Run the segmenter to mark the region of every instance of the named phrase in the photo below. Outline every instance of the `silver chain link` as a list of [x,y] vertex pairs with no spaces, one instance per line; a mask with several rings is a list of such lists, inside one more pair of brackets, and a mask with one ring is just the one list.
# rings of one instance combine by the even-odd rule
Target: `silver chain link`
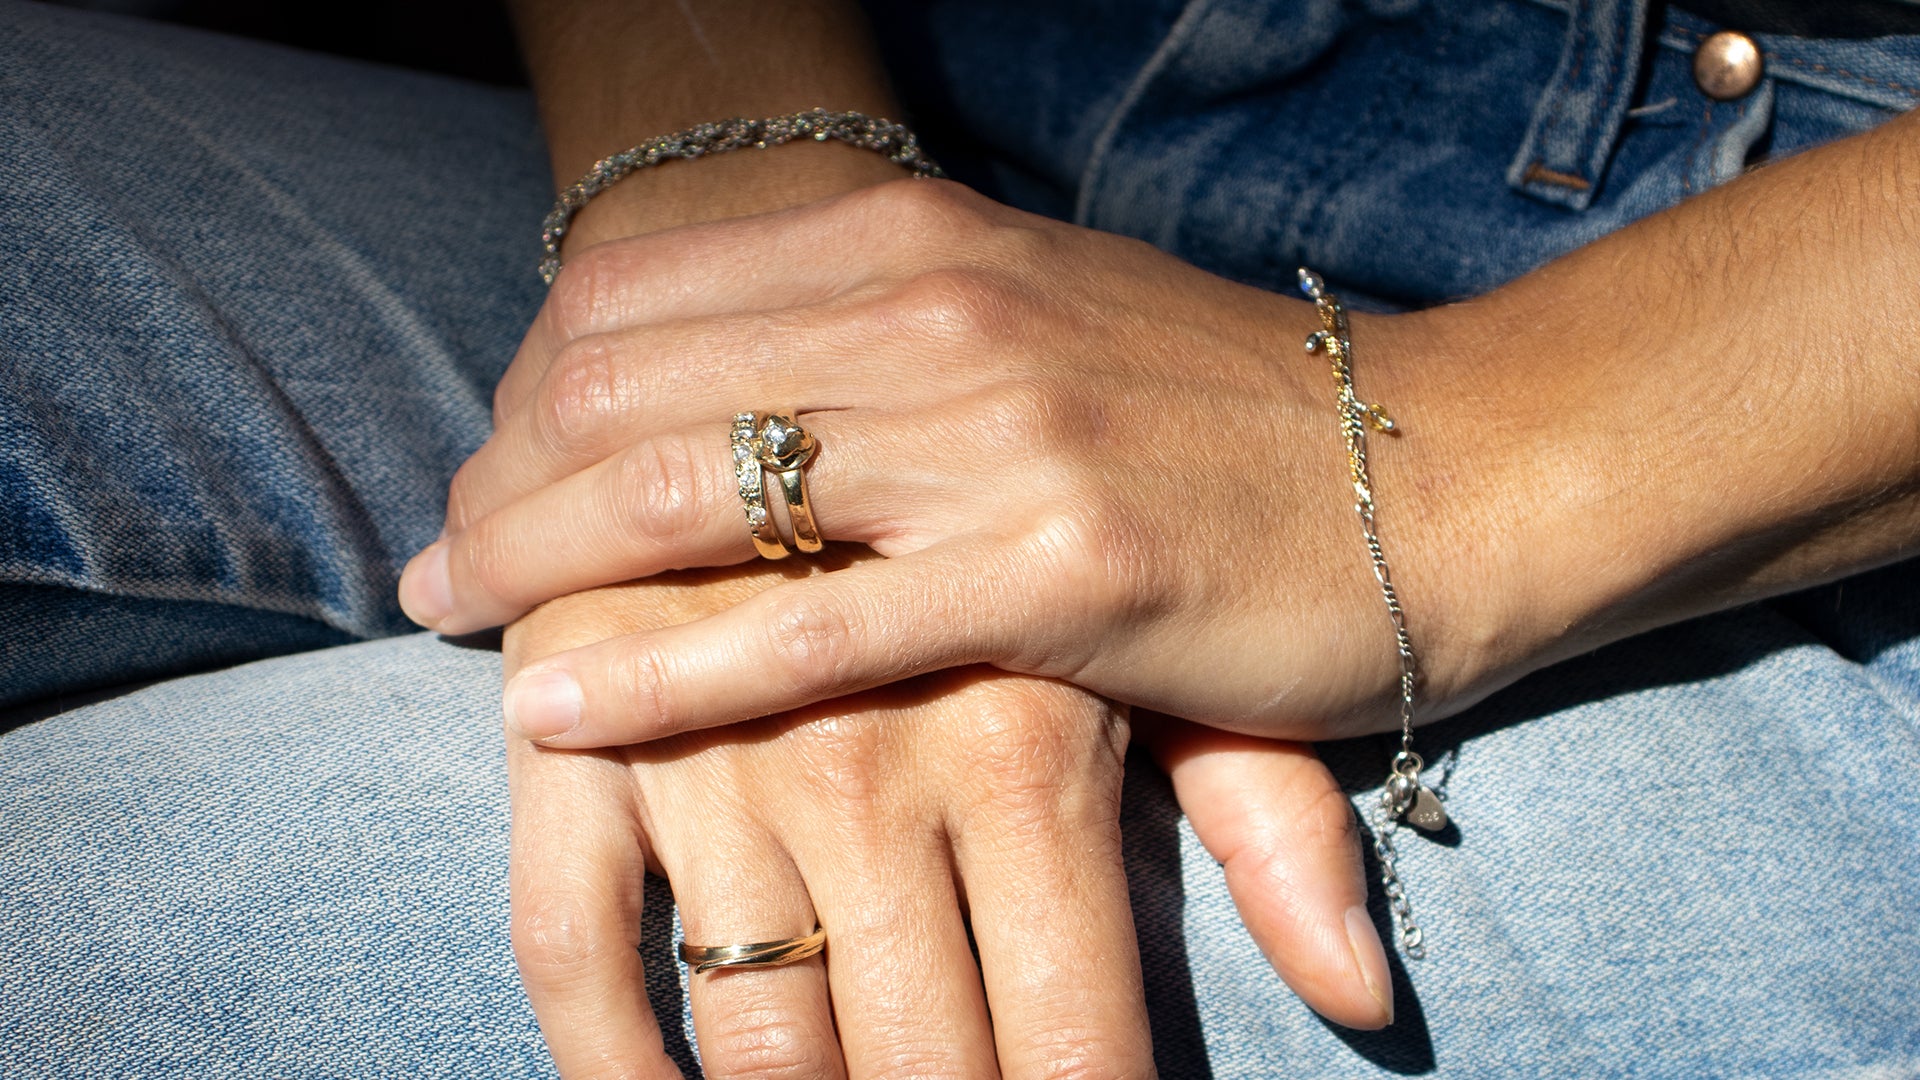
[[1423,932],[1416,923],[1397,868],[1398,853],[1393,840],[1399,829],[1399,819],[1383,806],[1376,822],[1374,837],[1374,847],[1381,866],[1381,884],[1398,931],[1403,951],[1412,959],[1423,959],[1425,955]]
[[544,254],[538,269],[544,283],[551,285],[561,266],[560,246],[574,215],[596,195],[633,172],[674,160],[687,160],[744,148],[766,149],[804,138],[822,142],[833,140],[880,153],[918,178],[944,178],[945,172],[920,149],[916,135],[903,124],[857,112],[831,112],[818,108],[799,113],[760,120],[737,118],[701,124],[689,129],[652,139],[598,161],[580,180],[563,191],[543,222],[542,241]]
[[1374,847],[1381,864],[1381,881],[1405,953],[1414,960],[1425,957],[1423,930],[1415,923],[1398,866],[1398,852],[1394,842],[1403,816],[1421,790],[1419,776],[1425,762],[1411,750],[1418,666],[1404,612],[1378,535],[1367,448],[1367,428],[1388,434],[1398,433],[1398,425],[1381,405],[1361,402],[1354,387],[1347,313],[1338,298],[1326,291],[1323,280],[1304,267],[1297,271],[1301,290],[1314,301],[1324,327],[1306,338],[1307,351],[1327,355],[1334,375],[1341,430],[1348,454],[1355,504],[1372,567],[1394,630],[1399,669],[1401,748],[1393,759],[1374,827]]

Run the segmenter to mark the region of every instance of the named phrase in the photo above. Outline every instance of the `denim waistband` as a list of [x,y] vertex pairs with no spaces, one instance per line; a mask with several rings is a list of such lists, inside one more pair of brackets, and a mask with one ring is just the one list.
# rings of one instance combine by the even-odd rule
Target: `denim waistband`
[[[1508,183],[1530,197],[1578,211],[1590,206],[1636,98],[1647,88],[1640,71],[1647,47],[1648,0],[1530,0],[1568,18],[1566,37],[1554,75],[1537,100],[1527,136],[1508,168]],[[1783,81],[1883,109],[1903,110],[1920,101],[1920,37],[1861,39],[1811,39],[1752,33],[1763,60],[1761,81],[1748,94],[1729,102],[1701,101],[1700,144],[1711,152],[1693,155],[1696,167],[1684,181],[1687,194],[1738,173],[1772,125],[1777,83]],[[1691,54],[1708,35],[1723,28],[1684,11],[1666,9],[1650,47]],[[1638,109],[1649,113],[1681,104],[1678,95],[1639,102]]]
[[1296,265],[1315,264],[1353,301],[1413,307],[1482,292],[1618,227],[1737,176],[1753,164],[1872,127],[1920,101],[1920,37],[1820,41],[1755,34],[1766,64],[1754,91],[1734,101],[1711,100],[1693,81],[1692,54],[1713,24],[1644,0],[1238,0],[931,0],[919,5],[878,5],[875,12],[895,54],[914,58],[895,72],[933,146],[965,179],[1016,205],[1141,238],[1225,276],[1274,289],[1288,288]]
[[[1669,8],[1656,41],[1666,47],[1690,53],[1707,35],[1724,28],[1748,33],[1759,46],[1766,63],[1766,78],[1795,83],[1882,108],[1904,110],[1920,103],[1920,35],[1867,38],[1806,38],[1764,33],[1740,26],[1723,26],[1684,11]],[[1585,0],[1525,0],[1571,16]]]

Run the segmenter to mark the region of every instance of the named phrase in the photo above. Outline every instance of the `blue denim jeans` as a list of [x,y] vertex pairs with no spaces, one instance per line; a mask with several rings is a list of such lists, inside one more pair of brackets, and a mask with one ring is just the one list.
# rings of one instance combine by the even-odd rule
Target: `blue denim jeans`
[[[550,191],[526,96],[134,22],[0,0],[0,604],[9,631],[0,651],[0,834],[0,1077],[551,1076],[508,951],[497,655],[402,631],[392,597],[399,562],[433,536],[450,472],[486,436],[489,391],[539,302],[534,235]],[[1920,1076],[1920,933],[1909,899],[1920,878],[1920,566],[1906,562],[1815,591],[1664,629],[1547,670],[1420,736],[1441,768],[1455,831],[1404,844],[1403,870],[1432,943],[1427,960],[1395,964],[1398,1023],[1383,1033],[1352,1033],[1318,1022],[1271,973],[1239,923],[1220,875],[1149,768],[1131,771],[1123,816],[1160,1070],[1171,1077]],[[1768,76],[1740,102],[1710,103],[1692,86],[1689,53],[1710,26],[1623,0],[1021,1],[885,6],[880,29],[936,150],[964,177],[1009,202],[1150,240],[1216,272],[1279,288],[1303,260],[1375,306],[1409,306],[1475,293],[1765,159],[1874,125],[1920,98],[1920,42],[1763,39]],[[684,1021],[670,1048],[694,1068],[668,905],[653,903],[645,931],[655,1007]],[[1324,749],[1358,806],[1370,806],[1388,746],[1363,739]],[[77,708],[73,694],[143,681],[152,685]]]

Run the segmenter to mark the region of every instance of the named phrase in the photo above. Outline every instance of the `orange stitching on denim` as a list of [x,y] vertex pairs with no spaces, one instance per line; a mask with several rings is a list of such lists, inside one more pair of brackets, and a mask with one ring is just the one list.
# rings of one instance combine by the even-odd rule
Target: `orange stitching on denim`
[[1589,182],[1579,176],[1547,168],[1541,161],[1537,160],[1529,164],[1522,178],[1528,182],[1544,182],[1580,191],[1586,191],[1590,186]]

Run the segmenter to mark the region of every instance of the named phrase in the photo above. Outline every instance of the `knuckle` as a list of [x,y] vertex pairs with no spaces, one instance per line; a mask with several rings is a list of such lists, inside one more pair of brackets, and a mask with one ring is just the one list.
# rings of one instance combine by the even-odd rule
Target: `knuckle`
[[830,1037],[815,1026],[793,1018],[791,1002],[766,1001],[741,1005],[730,1003],[727,1009],[709,1011],[710,1018],[700,1034],[702,1064],[708,1075],[746,1080],[812,1080],[832,1073],[839,1049]]
[[1021,298],[1001,274],[979,266],[946,266],[919,272],[897,286],[879,307],[880,333],[903,334],[946,341],[1002,340],[1011,337],[1017,323]]
[[496,430],[505,424],[513,410],[517,377],[511,367],[496,385],[491,398],[491,421]]
[[710,485],[698,461],[699,454],[690,439],[682,435],[665,435],[648,440],[620,458],[617,487],[624,502],[622,520],[628,520],[644,535],[669,548],[678,549],[698,534]]
[[[1145,626],[1160,620],[1188,598],[1221,592],[1222,584],[1210,578],[1211,568],[1200,569],[1158,556],[1165,548],[1154,521],[1131,511],[1124,492],[1115,490],[1107,479],[1068,476],[1058,483],[1064,494],[1054,501],[1062,508],[1033,523],[1013,555],[1038,578],[1054,583],[1054,593],[1067,619],[1084,626]],[[1023,658],[1038,667],[1022,668],[1041,674],[1070,677],[1092,658],[1092,650],[1070,651],[1057,642],[1035,642],[1053,651]],[[1222,605],[1232,602],[1234,595],[1222,594],[1212,598]]]
[[457,468],[449,485],[445,518],[450,531],[458,532],[465,529],[482,516],[487,509],[480,497],[480,483],[476,478],[478,467],[473,459],[469,458]]
[[1038,375],[1019,375],[1005,378],[984,391],[982,399],[977,403],[975,428],[980,437],[1008,452],[1030,460],[1051,456],[1048,452],[1066,442],[1071,429],[1066,419],[1071,408],[1070,399],[1052,379]]
[[1116,1077],[1139,1074],[1139,1048],[1086,1026],[1069,1023],[1059,1023],[1045,1031],[1034,1033],[1008,1055],[1010,1062],[1009,1074],[1041,1080],[1112,1080]]
[[1317,793],[1310,802],[1291,808],[1285,819],[1250,822],[1229,838],[1222,857],[1230,879],[1247,883],[1279,911],[1298,914],[1313,911],[1321,901],[1319,895],[1304,887],[1299,870],[1303,859],[1314,860],[1316,851],[1337,850],[1358,858],[1361,840],[1358,822],[1345,795],[1334,787]]
[[1314,795],[1287,824],[1288,831],[1294,835],[1293,843],[1297,845],[1303,836],[1328,847],[1358,851],[1361,840],[1359,823],[1345,792],[1335,785],[1326,785],[1318,790]]
[[457,591],[463,585],[486,597],[504,601],[516,600],[525,575],[522,571],[525,561],[523,547],[512,531],[496,518],[487,518],[479,521],[455,537],[449,555]]
[[[1121,627],[1140,624],[1134,615],[1141,602],[1135,596],[1153,587],[1144,575],[1159,575],[1149,548],[1131,533],[1133,516],[1123,507],[1104,512],[1098,499],[1075,490],[1072,484],[1061,484],[1064,493],[1053,500],[1060,508],[1031,523],[1022,537],[1003,556],[1023,577],[1046,583],[1046,600],[1063,626]],[[1113,640],[1096,640],[1097,635],[1066,633],[1043,636],[1031,635],[1016,643],[1007,662],[1018,671],[1071,680],[1093,661],[1099,648],[1112,648]]]
[[866,188],[854,202],[855,213],[883,226],[892,234],[914,245],[955,235],[968,227],[980,225],[984,217],[984,200],[963,185],[946,181],[903,178]]
[[1017,680],[995,686],[994,700],[977,714],[961,742],[962,775],[971,778],[976,811],[987,813],[1021,830],[1056,826],[1067,821],[1098,820],[1097,806],[1104,806],[1118,791],[1126,738],[1114,725],[1125,725],[1117,713],[1092,699],[1067,696],[1053,684],[1036,680]]
[[612,668],[611,681],[615,684],[611,700],[618,703],[618,708],[628,716],[646,717],[649,727],[670,730],[675,718],[670,711],[674,704],[670,690],[674,680],[662,653],[657,647],[643,640],[635,640],[625,648],[618,663]]
[[828,588],[816,584],[773,600],[764,623],[768,652],[777,672],[791,689],[808,694],[825,695],[849,688],[863,641],[841,598]]
[[619,264],[606,245],[597,245],[570,257],[549,289],[546,309],[553,329],[563,341],[588,332],[599,323],[612,302],[620,275]]
[[595,336],[570,340],[556,355],[540,393],[541,403],[539,429],[557,449],[588,442],[621,400],[621,367],[616,356],[604,341]]
[[902,1041],[878,1049],[869,1055],[870,1064],[859,1071],[859,1075],[872,1077],[876,1080],[957,1080],[978,1075],[980,1070],[968,1066],[957,1048]]
[[831,822],[864,823],[874,819],[886,793],[887,738],[884,724],[876,716],[829,716],[812,722],[797,730],[797,759],[801,767],[801,774],[828,811],[820,817]]
[[529,982],[545,987],[562,986],[582,980],[608,955],[624,945],[608,939],[591,913],[591,904],[586,898],[559,893],[540,893],[515,902],[511,913],[510,940],[520,971]]

